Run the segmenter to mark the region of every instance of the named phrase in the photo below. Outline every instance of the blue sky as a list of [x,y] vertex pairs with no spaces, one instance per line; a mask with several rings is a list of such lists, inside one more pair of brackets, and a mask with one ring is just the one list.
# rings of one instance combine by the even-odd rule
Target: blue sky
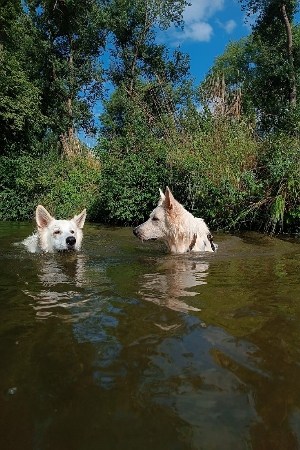
[[172,29],[168,30],[161,38],[171,49],[177,46],[185,53],[190,55],[191,73],[197,83],[201,82],[213,64],[216,57],[222,54],[229,42],[238,40],[251,32],[249,23],[245,23],[245,15],[241,8],[240,3],[236,0],[190,0],[191,5],[186,7],[183,17],[185,24],[183,31]]
[[[216,57],[224,53],[226,46],[232,41],[236,41],[251,33],[251,21],[245,19],[245,15],[238,0],[189,0],[190,6],[186,7],[183,17],[185,24],[183,31],[169,30],[162,39],[171,49],[178,46],[182,51],[190,56],[191,73],[197,84],[201,82],[212,66]],[[300,23],[300,11],[297,12],[296,19],[296,23]]]

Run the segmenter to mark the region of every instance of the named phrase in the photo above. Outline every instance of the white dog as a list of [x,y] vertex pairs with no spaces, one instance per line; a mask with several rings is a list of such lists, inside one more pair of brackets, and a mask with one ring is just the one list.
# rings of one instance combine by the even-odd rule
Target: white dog
[[157,206],[152,212],[149,219],[144,223],[134,228],[133,232],[135,236],[142,240],[146,240],[155,239],[165,241],[171,253],[183,253],[191,251],[195,252],[204,251],[212,252],[216,250],[217,245],[213,243],[213,238],[206,224],[203,219],[195,217],[182,206],[174,197],[167,186],[165,194],[160,190],[160,199]]
[[36,221],[38,229],[36,233],[24,240],[23,243],[32,254],[39,251],[48,252],[71,250],[80,250],[83,235],[82,231],[86,217],[86,208],[79,215],[75,215],[71,220],[57,220],[53,217],[50,214],[42,205],[38,205],[36,209]]

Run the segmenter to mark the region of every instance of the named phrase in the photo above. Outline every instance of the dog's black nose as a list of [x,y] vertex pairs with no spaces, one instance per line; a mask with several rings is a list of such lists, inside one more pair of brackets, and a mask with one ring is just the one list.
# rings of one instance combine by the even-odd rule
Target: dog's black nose
[[74,246],[76,242],[76,238],[73,236],[68,236],[66,239],[66,244],[70,246]]
[[136,237],[137,235],[137,228],[139,227],[137,227],[133,229],[133,233]]

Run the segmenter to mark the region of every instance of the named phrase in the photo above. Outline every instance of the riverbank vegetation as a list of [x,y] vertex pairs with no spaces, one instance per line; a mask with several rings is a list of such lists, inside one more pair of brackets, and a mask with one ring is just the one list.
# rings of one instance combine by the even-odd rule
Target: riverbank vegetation
[[[188,57],[176,49],[172,55],[165,45],[157,43],[156,34],[173,26],[183,26],[182,13],[187,2],[183,0],[83,0],[79,2],[72,0],[9,0],[0,10],[0,220],[31,220],[36,204],[41,203],[58,216],[72,215],[86,206],[90,220],[119,225],[133,225],[143,220],[158,201],[158,188],[169,185],[178,199],[195,215],[205,218],[213,229],[254,229],[270,232],[298,232],[300,227],[300,26],[295,21],[297,2],[293,0],[241,1],[241,7],[249,14],[255,13],[256,20],[250,35],[240,41],[231,43],[214,64],[200,86],[195,86],[190,76]],[[85,144],[88,136],[93,136],[95,144],[91,147]],[[95,113],[101,104],[100,118]]]

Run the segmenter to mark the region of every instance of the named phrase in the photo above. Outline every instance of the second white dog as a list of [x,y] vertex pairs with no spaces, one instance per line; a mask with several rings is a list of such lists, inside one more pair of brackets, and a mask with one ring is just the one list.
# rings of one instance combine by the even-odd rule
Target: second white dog
[[23,241],[23,243],[32,254],[39,251],[50,252],[72,250],[80,250],[83,236],[82,230],[86,219],[86,208],[80,214],[76,215],[70,220],[57,220],[53,217],[50,214],[42,205],[38,205],[36,209],[36,214],[37,232]]
[[152,212],[149,219],[144,223],[135,228],[133,232],[139,239],[144,240],[156,239],[164,241],[172,253],[184,253],[189,251],[198,252],[202,251],[211,252],[215,251],[217,247],[213,242],[213,238],[206,224],[203,219],[195,217],[182,206],[174,197],[167,186],[165,194],[160,190],[160,199],[157,206]]

